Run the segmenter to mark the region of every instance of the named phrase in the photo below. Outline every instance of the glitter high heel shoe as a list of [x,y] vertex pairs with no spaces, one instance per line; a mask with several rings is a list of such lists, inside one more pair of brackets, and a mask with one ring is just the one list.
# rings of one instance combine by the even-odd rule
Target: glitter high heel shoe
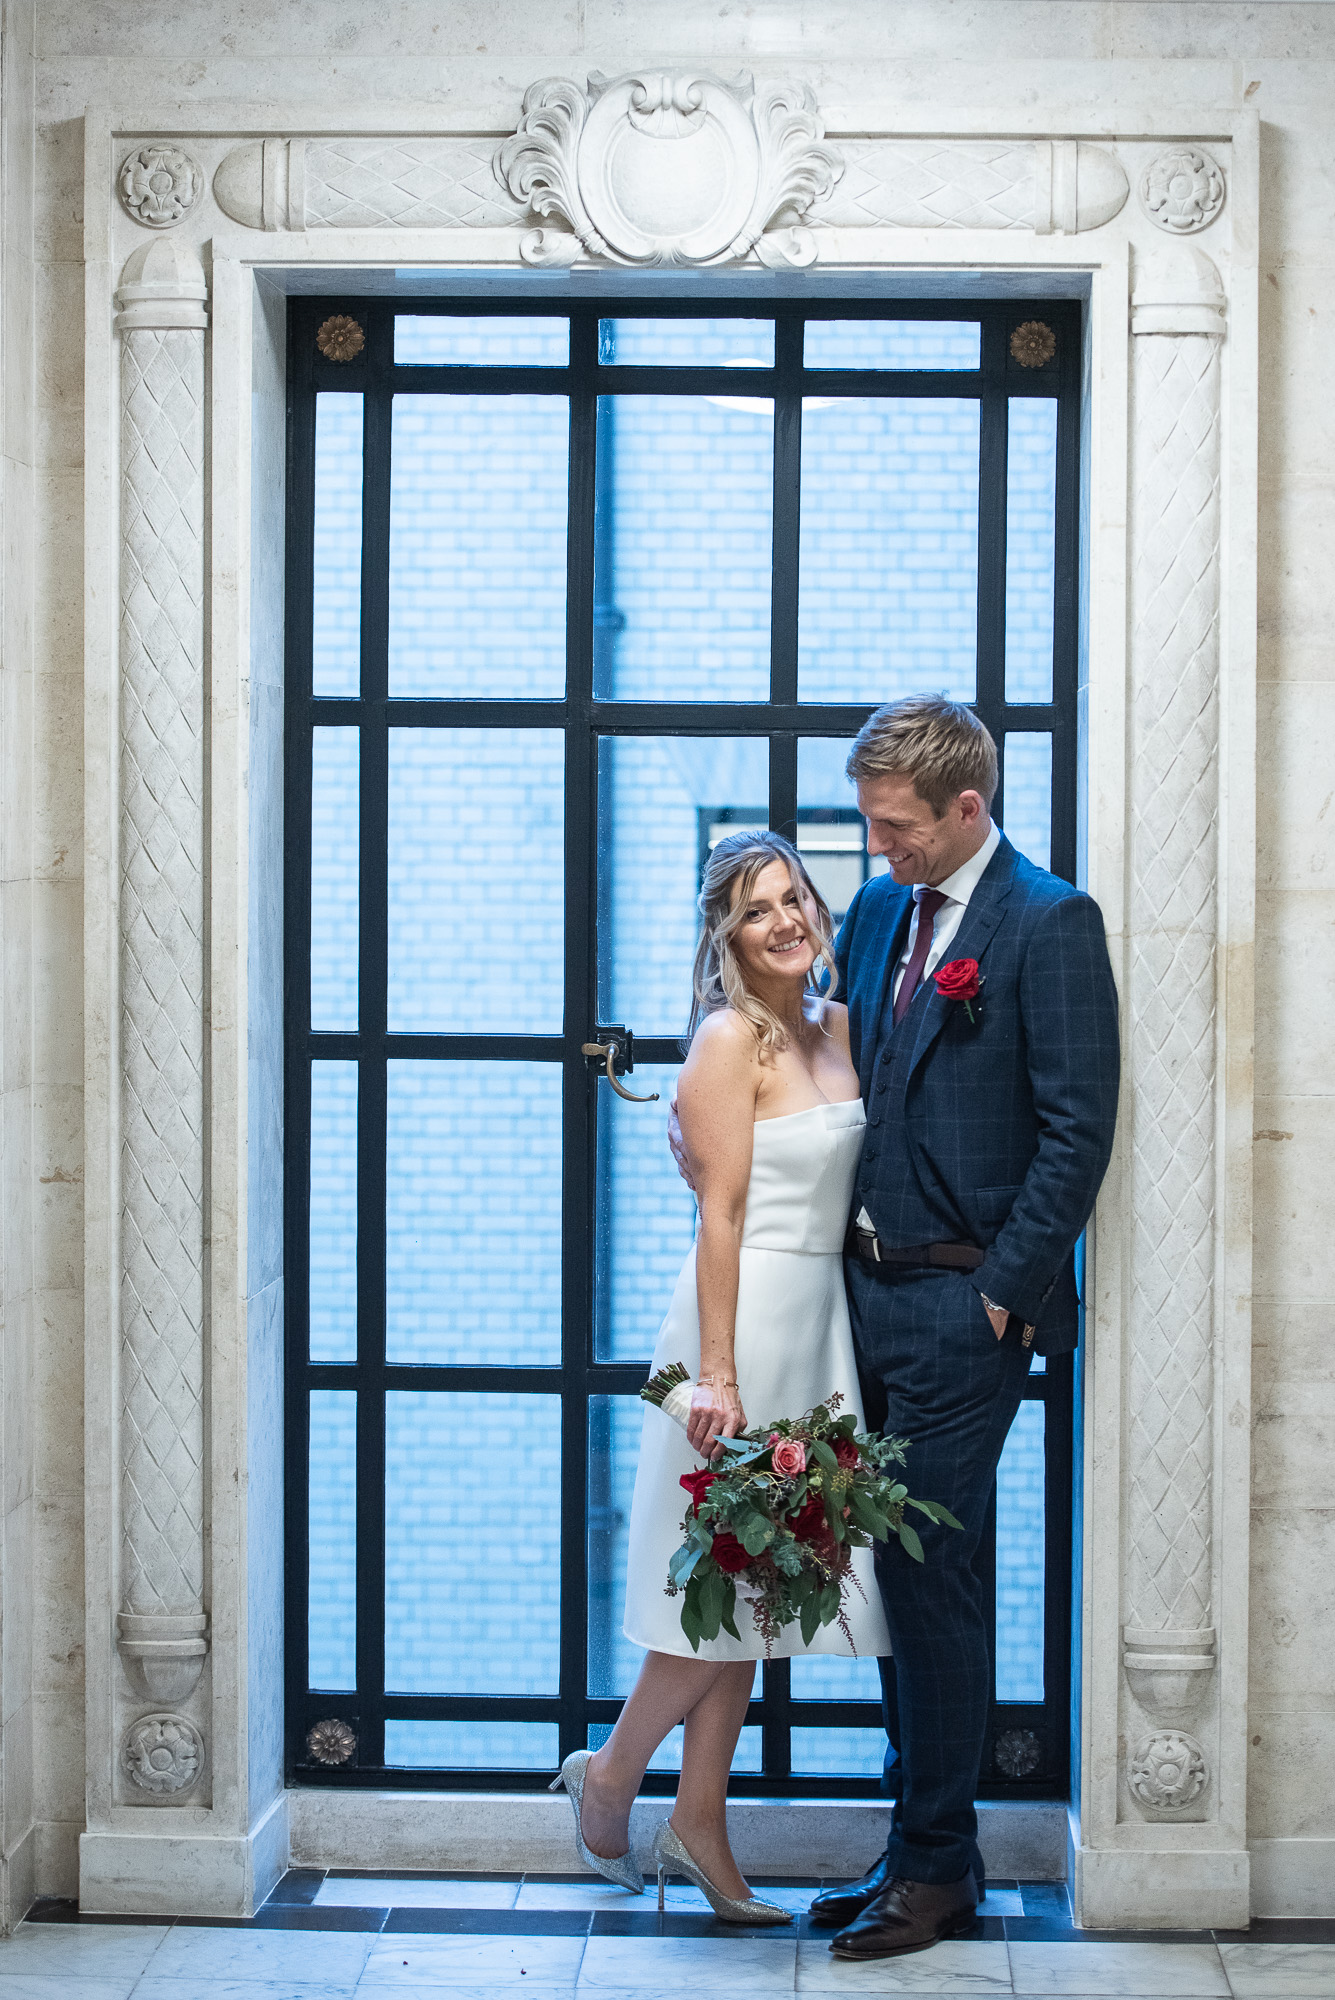
[[643,1876],[630,1851],[615,1860],[599,1856],[589,1849],[583,1837],[581,1813],[583,1792],[587,1766],[593,1753],[586,1748],[570,1753],[563,1762],[559,1773],[548,1789],[553,1793],[564,1787],[570,1799],[575,1819],[577,1846],[581,1858],[587,1866],[632,1894],[642,1894],[645,1886]]
[[745,1925],[787,1925],[793,1921],[791,1913],[757,1898],[733,1899],[721,1893],[694,1860],[668,1821],[657,1828],[652,1845],[652,1855],[658,1871],[658,1906],[661,1913],[665,1906],[665,1883],[668,1873],[683,1874],[702,1891],[717,1917],[723,1922]]

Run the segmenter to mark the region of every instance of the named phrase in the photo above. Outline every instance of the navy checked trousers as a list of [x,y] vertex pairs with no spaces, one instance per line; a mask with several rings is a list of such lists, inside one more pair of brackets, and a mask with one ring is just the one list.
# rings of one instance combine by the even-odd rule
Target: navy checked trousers
[[965,1526],[962,1534],[910,1513],[923,1541],[925,1563],[913,1562],[895,1539],[876,1546],[875,1562],[895,1658],[882,1666],[888,1733],[899,1751],[902,1784],[887,1845],[891,1874],[933,1883],[953,1882],[972,1867],[983,1887],[974,1802],[991,1696],[990,1651],[976,1557],[1001,1453],[1019,1405],[1031,1358],[1015,1321],[999,1342],[977,1293],[964,1273],[905,1266],[880,1275],[853,1258],[846,1260],[847,1284],[868,1426],[910,1440],[905,1480],[912,1495],[943,1502]]

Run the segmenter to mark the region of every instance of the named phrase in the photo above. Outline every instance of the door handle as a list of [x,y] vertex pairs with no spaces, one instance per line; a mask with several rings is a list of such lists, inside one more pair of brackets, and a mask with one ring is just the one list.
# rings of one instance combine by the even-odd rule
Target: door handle
[[640,1096],[627,1090],[618,1079],[618,1068],[624,1073],[633,1072],[633,1033],[621,1025],[598,1027],[595,1031],[602,1039],[581,1045],[581,1051],[590,1061],[601,1065],[613,1090],[624,1100],[634,1103],[659,1102],[659,1092]]

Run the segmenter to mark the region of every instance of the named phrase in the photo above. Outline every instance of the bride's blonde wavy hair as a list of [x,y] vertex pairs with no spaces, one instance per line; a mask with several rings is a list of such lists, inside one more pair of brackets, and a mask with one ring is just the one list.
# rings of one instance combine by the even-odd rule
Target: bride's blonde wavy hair
[[[693,1002],[684,1045],[688,1047],[703,1017],[729,1006],[747,1022],[756,1035],[762,1062],[787,1045],[787,1031],[778,1016],[748,987],[732,941],[744,918],[760,872],[775,861],[784,862],[798,895],[809,894],[816,906],[816,929],[800,918],[818,952],[803,990],[831,999],[839,982],[833,952],[834,927],[830,911],[793,845],[777,833],[764,829],[740,831],[720,839],[709,856],[697,905],[703,924],[693,968]],[[817,973],[824,967],[828,983],[818,986]]]

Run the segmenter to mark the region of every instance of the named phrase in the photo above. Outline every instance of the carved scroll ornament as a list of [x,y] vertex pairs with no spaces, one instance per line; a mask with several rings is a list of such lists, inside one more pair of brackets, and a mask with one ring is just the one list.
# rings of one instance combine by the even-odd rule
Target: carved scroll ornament
[[811,263],[822,229],[937,228],[1073,233],[1100,228],[1119,214],[1129,195],[1127,176],[1114,152],[1084,140],[984,140],[952,138],[869,138],[828,145],[812,91],[804,84],[724,81],[700,70],[648,70],[612,79],[546,79],[529,87],[516,133],[502,141],[420,135],[253,140],[230,151],[214,173],[214,196],[225,214],[248,227],[270,230],[365,229],[499,229],[514,233],[528,263],[568,265],[582,256],[615,263],[705,265],[754,258],[774,266]]

